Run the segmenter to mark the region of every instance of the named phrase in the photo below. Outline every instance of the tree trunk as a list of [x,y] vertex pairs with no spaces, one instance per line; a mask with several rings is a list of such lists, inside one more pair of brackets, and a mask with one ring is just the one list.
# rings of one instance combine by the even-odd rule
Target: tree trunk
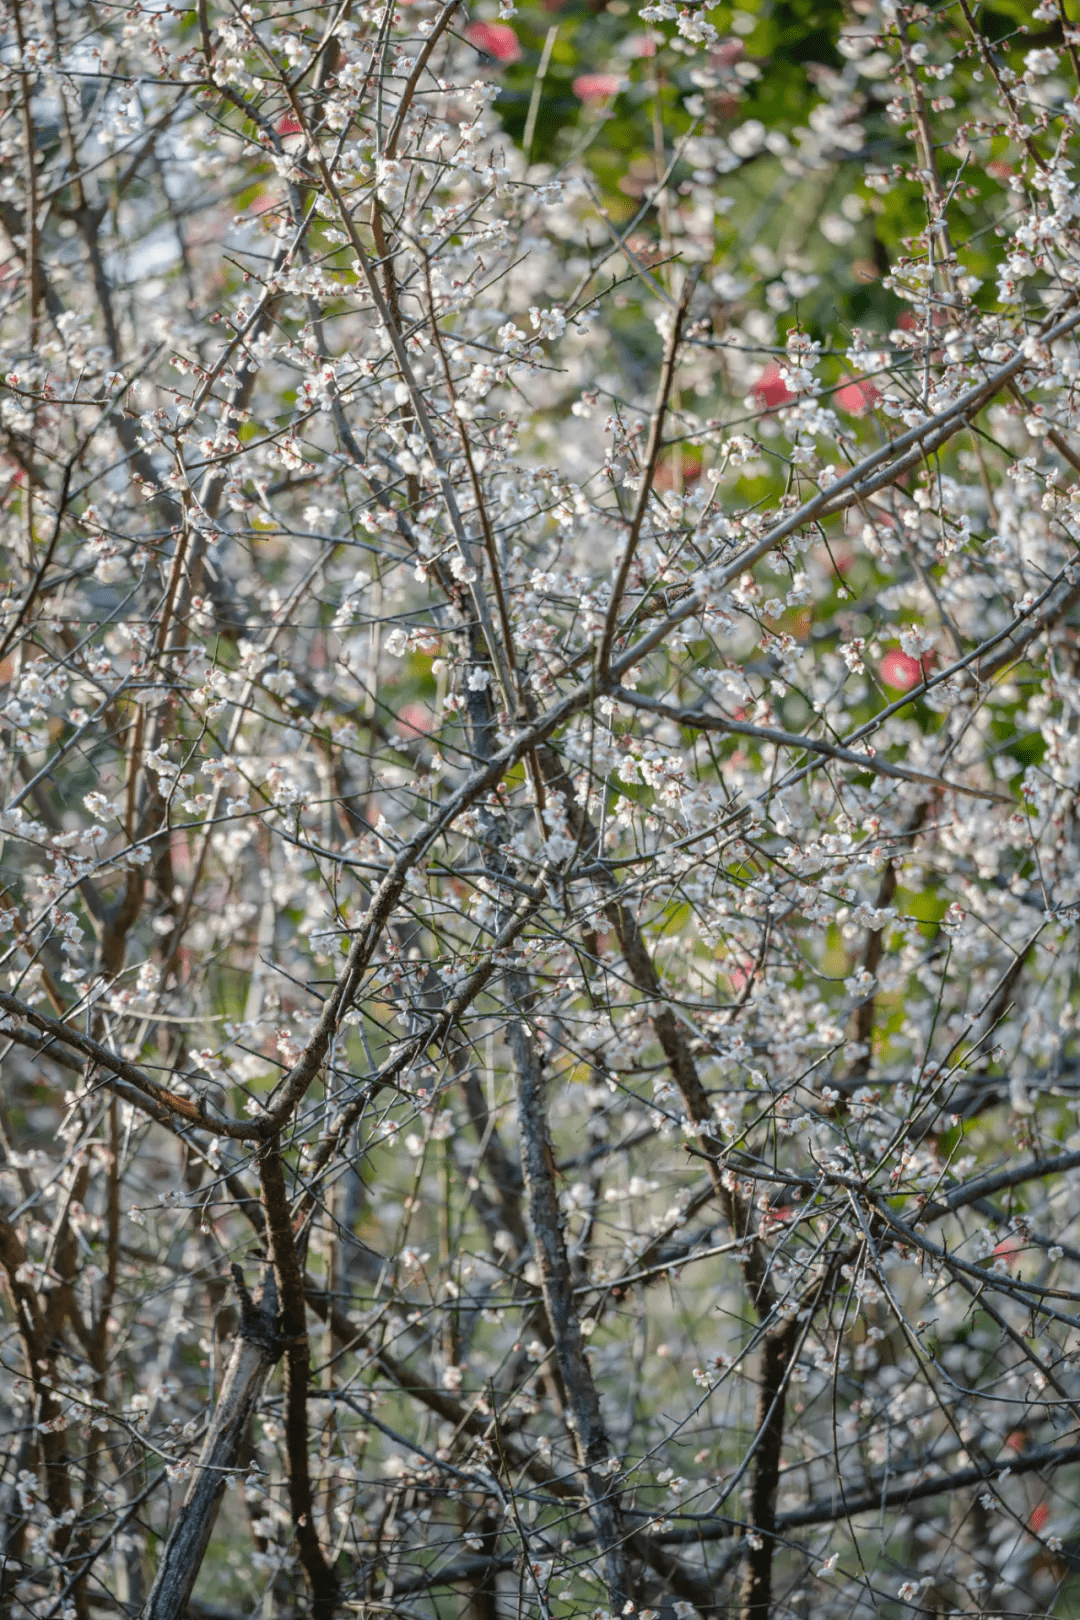
[[232,1267],[241,1300],[241,1323],[227,1366],[217,1407],[183,1506],[166,1546],[149,1596],[140,1620],[180,1620],[193,1590],[207,1548],[230,1471],[237,1466],[248,1425],[256,1409],[268,1373],[281,1355],[283,1346],[277,1324],[277,1294],[272,1271],[267,1267],[258,1304],[247,1293],[239,1266]]

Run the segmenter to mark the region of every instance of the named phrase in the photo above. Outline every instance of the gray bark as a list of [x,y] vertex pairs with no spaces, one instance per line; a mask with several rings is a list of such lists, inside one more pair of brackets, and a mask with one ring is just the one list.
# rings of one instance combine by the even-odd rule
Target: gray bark
[[[621,1614],[630,1594],[624,1535],[616,1492],[606,1468],[611,1448],[602,1417],[599,1396],[586,1354],[560,1215],[540,1063],[524,1017],[512,1023],[509,1036],[517,1073],[522,1160],[529,1221],[535,1242],[543,1298],[575,1432],[590,1515],[596,1530],[613,1619]],[[521,1012],[529,1003],[528,979],[517,971],[507,971],[504,981]]]
[[283,1346],[277,1323],[277,1294],[272,1272],[268,1267],[257,1304],[247,1292],[238,1266],[232,1269],[241,1301],[241,1323],[228,1361],[217,1406],[193,1478],[178,1519],[170,1535],[140,1620],[181,1620],[193,1589],[207,1548],[230,1471],[236,1467],[250,1420],[256,1409],[268,1374],[281,1355]]

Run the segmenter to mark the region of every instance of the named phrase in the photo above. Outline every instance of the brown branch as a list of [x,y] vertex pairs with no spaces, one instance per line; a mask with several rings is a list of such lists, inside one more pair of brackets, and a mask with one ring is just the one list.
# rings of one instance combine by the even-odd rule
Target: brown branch
[[[871,1046],[873,1035],[876,1004],[876,992],[871,992],[856,1010],[854,1020],[854,1037],[857,1043],[867,1049],[854,1061],[845,1079],[849,1083],[855,1083],[868,1073],[872,1057]],[[883,952],[885,933],[884,927],[868,930],[862,962],[863,971],[876,979]],[[874,903],[875,910],[881,911],[891,906],[897,887],[897,869],[895,855],[887,861]],[[913,839],[921,829],[929,812],[930,802],[927,798],[919,803],[911,815],[904,831],[899,837],[902,841]]]
[[285,1347],[285,1429],[286,1463],[292,1516],[300,1559],[311,1590],[313,1620],[330,1620],[337,1603],[339,1588],[337,1578],[324,1556],[315,1524],[315,1507],[309,1469],[307,1394],[311,1373],[310,1343],[307,1332],[303,1274],[298,1256],[286,1190],[279,1144],[274,1140],[261,1151],[258,1162],[266,1220],[266,1231],[281,1307],[280,1325]]
[[[867,1513],[878,1514],[883,1507],[899,1506],[984,1483],[1006,1475],[1011,1477],[1080,1463],[1080,1443],[1063,1449],[1049,1445],[1023,1453],[1010,1453],[999,1461],[904,1481],[896,1476],[925,1473],[926,1463],[922,1456],[897,1463],[881,1475],[871,1475],[857,1494],[837,1493],[777,1515],[775,1522],[777,1535],[813,1525],[828,1524]],[[731,1518],[702,1516],[686,1527],[663,1532],[656,1538],[665,1546],[711,1541],[741,1535],[748,1528],[745,1522]]]
[[1080,1167],[1080,1151],[1075,1150],[1049,1158],[1036,1158],[980,1176],[959,1186],[943,1197],[933,1199],[922,1208],[918,1217],[921,1222],[937,1220],[980,1199],[992,1196],[996,1193],[1049,1175],[1058,1174]]
[[866,1512],[878,1512],[882,1507],[895,1506],[991,1481],[1003,1475],[1015,1476],[1080,1462],[1080,1444],[1061,1450],[1049,1445],[1028,1453],[1011,1453],[999,1463],[985,1467],[978,1465],[890,1487],[887,1475],[856,1496],[836,1497],[779,1515],[777,1525],[781,1531],[830,1522]]
[[[775,1542],[775,1505],[782,1451],[788,1371],[798,1319],[775,1318],[776,1296],[761,1243],[752,1235],[750,1213],[726,1178],[724,1145],[714,1133],[712,1111],[685,1032],[669,1004],[641,930],[629,907],[614,898],[605,907],[635,986],[656,1009],[652,1016],[653,1028],[692,1121],[698,1128],[715,1195],[734,1238],[748,1238],[740,1253],[740,1264],[748,1294],[763,1327],[757,1424],[751,1492],[754,1529],[741,1603],[742,1620],[767,1620],[771,1587],[771,1568]],[[561,761],[552,749],[542,748],[538,753],[551,787],[562,789],[579,840],[591,852],[598,847],[597,833],[572,792]],[[599,880],[611,890],[613,878],[607,873]]]
[[[378,1343],[370,1331],[337,1307],[325,1289],[312,1278],[304,1276],[306,1302],[319,1319],[330,1324],[334,1336],[344,1348],[362,1347],[398,1389],[452,1426],[457,1434],[467,1433],[490,1443],[496,1423],[491,1413],[471,1407],[414,1372]],[[716,1597],[708,1577],[684,1565],[665,1550],[663,1539],[641,1531],[627,1534],[627,1548],[662,1577],[676,1594],[706,1612],[716,1607]],[[499,1428],[499,1448],[503,1461],[560,1501],[580,1501],[580,1488],[573,1480],[559,1474],[520,1439]]]
[[[614,666],[617,674],[630,667],[670,637],[671,631],[689,617],[701,611],[707,599],[724,590],[736,578],[808,524],[840,513],[880,489],[892,485],[960,431],[1031,362],[1023,351],[1019,352],[948,406],[861,459],[853,468],[780,520],[716,572],[709,581],[707,597],[699,587],[621,656]],[[1076,308],[1080,293],[1071,290],[1037,329],[1035,334],[1048,345],[1080,326],[1080,312]]]
[[607,676],[617,630],[618,618],[645,517],[653,494],[653,481],[663,444],[663,430],[677,365],[682,332],[690,298],[696,284],[696,278],[687,275],[680,300],[674,312],[671,328],[665,347],[664,361],[650,425],[649,437],[642,465],[640,488],[614,583],[597,654],[597,669],[602,678]]
[[491,1118],[478,1076],[470,1068],[462,1077],[462,1089],[470,1121],[479,1143],[481,1156],[495,1189],[504,1226],[511,1234],[520,1249],[524,1248],[527,1235],[521,1208],[522,1179],[519,1165],[514,1162],[504,1146],[497,1127]]
[[757,725],[707,713],[697,708],[674,705],[616,685],[612,692],[619,702],[672,720],[689,728],[743,737],[818,754],[870,773],[950,791],[971,797],[1011,804],[1012,799],[991,790],[976,788],[928,773],[915,771],[841,745],[834,744],[800,733],[790,733],[777,728]]
[[776,1501],[782,1456],[787,1377],[799,1325],[795,1317],[765,1335],[761,1353],[755,1426],[758,1437],[751,1488],[747,1559],[740,1599],[740,1620],[769,1620],[772,1610],[772,1570],[776,1531]]
[[[71,1517],[72,1499],[70,1467],[61,1402],[55,1392],[56,1365],[48,1319],[36,1290],[26,1278],[24,1268],[27,1257],[21,1234],[4,1214],[0,1212],[0,1270],[13,1307],[34,1397],[33,1410],[34,1435],[42,1466],[44,1498],[54,1524],[49,1544],[58,1558],[64,1554],[72,1535]],[[77,1620],[86,1620],[85,1596],[76,1591]]]
[[112,1075],[127,1082],[141,1097],[143,1101],[187,1121],[239,1139],[257,1139],[261,1133],[258,1126],[235,1125],[229,1121],[209,1120],[202,1103],[183,1096],[160,1084],[135,1065],[120,1057],[98,1041],[63,1022],[41,1013],[7,992],[0,992],[0,1010],[22,1019],[43,1035],[77,1051]]
[[993,51],[985,36],[976,26],[973,14],[967,0],[958,0],[972,40],[975,44],[984,68],[991,74],[999,93],[1009,112],[1011,120],[1010,136],[1024,146],[1039,168],[1045,170],[1047,166],[1046,160],[1039,151],[1025,123],[1009,86],[1005,81],[997,65]]
[[387,138],[385,156],[392,159],[396,154],[397,144],[400,137],[406,117],[417,87],[436,45],[448,26],[453,15],[463,0],[447,0],[422,47],[403,90],[395,117]]
[[[38,215],[37,156],[37,136],[32,107],[32,81],[34,70],[26,66],[26,37],[23,13],[23,0],[13,0],[12,13],[19,61],[17,70],[20,84],[20,104],[24,150],[25,211],[24,230],[25,243],[24,252],[29,315],[28,352],[36,355],[38,310],[42,297],[42,282],[40,224]],[[32,524],[29,531],[32,542]]]

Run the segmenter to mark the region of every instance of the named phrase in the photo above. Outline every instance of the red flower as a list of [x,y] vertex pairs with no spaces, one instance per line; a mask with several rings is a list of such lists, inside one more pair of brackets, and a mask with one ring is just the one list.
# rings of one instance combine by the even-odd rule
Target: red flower
[[282,149],[288,154],[292,155],[303,151],[306,141],[301,123],[290,111],[281,116],[275,127]]
[[878,389],[868,380],[851,380],[845,376],[840,379],[843,386],[839,387],[834,397],[837,405],[847,413],[856,416],[866,415],[877,403],[881,396]]
[[573,82],[572,88],[575,96],[580,100],[587,102],[603,100],[616,95],[622,87],[622,80],[618,75],[607,73],[589,73],[578,76]]
[[1042,1529],[1050,1515],[1049,1505],[1043,1502],[1036,1505],[1032,1510],[1029,1521],[1029,1527],[1034,1534],[1038,1534]]
[[[661,459],[656,469],[652,487],[662,491],[676,488],[676,457],[673,453]],[[701,453],[694,447],[683,447],[681,474],[684,487],[692,483],[701,477],[702,471]]]
[[791,393],[780,373],[780,368],[777,363],[771,362],[753,385],[752,392],[759,410],[766,411],[776,409],[794,399],[795,395]]
[[477,21],[469,25],[465,31],[465,37],[479,50],[501,63],[508,64],[521,60],[523,52],[515,32],[508,24]]
[[881,676],[886,684],[902,691],[910,690],[921,679],[922,669],[918,660],[899,649],[893,649],[886,653],[880,667]]

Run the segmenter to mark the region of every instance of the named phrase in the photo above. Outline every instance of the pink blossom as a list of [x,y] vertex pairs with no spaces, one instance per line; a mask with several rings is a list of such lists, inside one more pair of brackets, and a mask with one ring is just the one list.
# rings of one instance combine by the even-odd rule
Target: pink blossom
[[470,24],[465,31],[465,37],[478,49],[499,62],[509,65],[522,59],[523,51],[513,28],[506,24],[478,21]]
[[772,361],[753,385],[752,392],[759,410],[766,411],[775,409],[789,402],[795,397],[789,390],[781,374],[779,365]]
[[578,76],[573,82],[572,88],[575,96],[580,100],[587,102],[602,100],[616,95],[622,87],[623,81],[618,75],[607,73],[589,73]]
[[857,417],[866,415],[877,403],[881,397],[879,391],[872,382],[864,379],[852,380],[845,376],[840,379],[843,386],[839,387],[834,396],[835,402],[844,412]]
[[901,650],[894,648],[887,652],[881,663],[880,670],[882,678],[886,684],[902,691],[910,690],[921,678],[922,672],[919,661]]
[[397,726],[400,731],[408,735],[422,735],[432,731],[433,717],[430,711],[425,705],[418,703],[406,703],[400,710],[397,716]]
[[292,112],[287,112],[280,117],[275,127],[282,149],[290,155],[303,151],[306,143],[302,125]]

